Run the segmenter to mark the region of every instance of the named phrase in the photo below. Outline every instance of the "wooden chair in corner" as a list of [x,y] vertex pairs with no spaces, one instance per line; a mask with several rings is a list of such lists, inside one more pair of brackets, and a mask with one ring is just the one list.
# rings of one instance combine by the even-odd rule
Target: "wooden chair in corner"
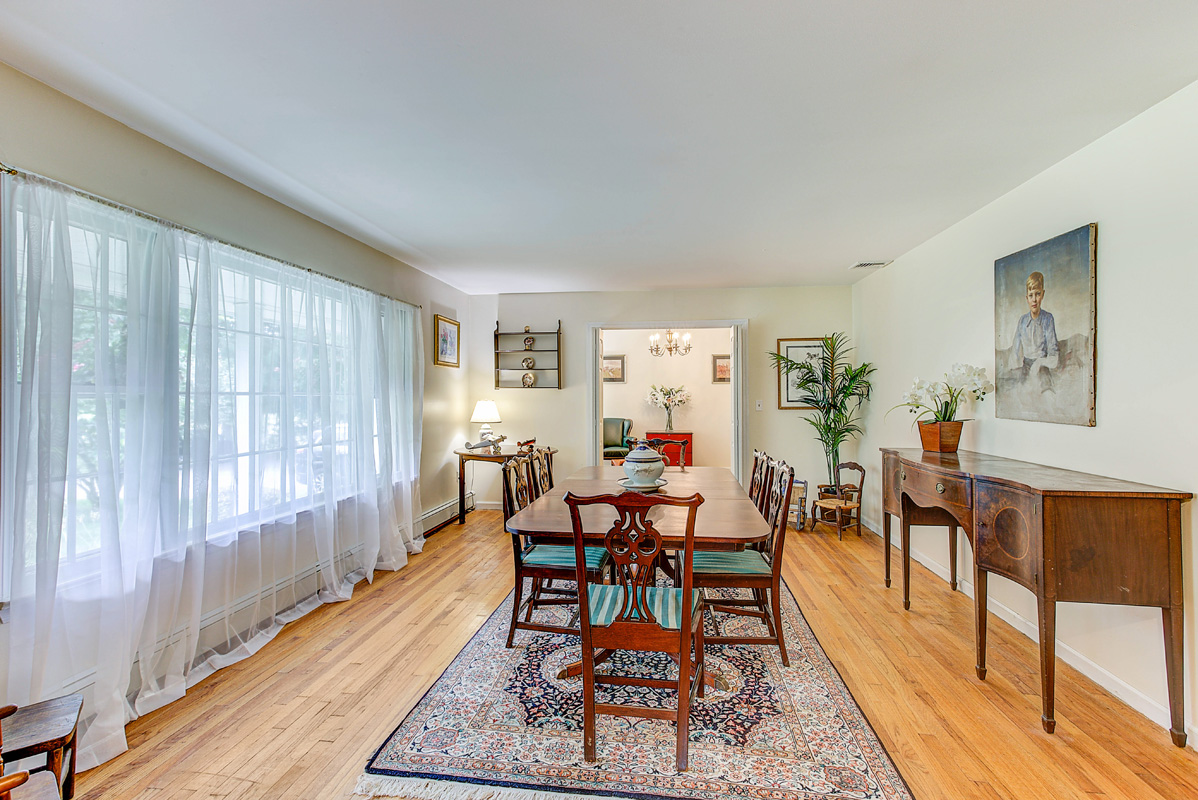
[[[556,633],[579,634],[579,629],[571,625],[559,626],[533,622],[532,615],[536,607],[578,604],[578,592],[573,588],[554,587],[554,581],[571,581],[575,579],[574,548],[567,545],[533,545],[518,534],[511,534],[514,560],[515,588],[511,621],[506,646],[512,648],[516,629]],[[526,507],[530,501],[529,474],[529,457],[517,457],[507,461],[502,468],[503,510],[505,522],[518,511]],[[609,561],[606,549],[599,547],[588,548],[586,564],[587,574],[598,582]],[[532,591],[527,600],[522,599],[526,577],[532,580]]]
[[[701,551],[694,555],[694,585],[701,589],[731,588],[751,591],[752,597],[724,598],[705,597],[705,602],[712,616],[717,635],[706,638],[707,643],[730,644],[760,644],[778,646],[783,666],[789,666],[783,631],[780,604],[781,565],[788,524],[790,499],[794,483],[794,470],[784,462],[774,462],[771,469],[772,477],[766,493],[767,499],[765,516],[772,532],[759,548],[733,552]],[[747,637],[719,636],[720,628],[716,612],[761,618],[767,630],[767,636]]]
[[[860,501],[862,494],[866,472],[865,468],[855,462],[841,462],[836,473],[836,483],[831,496],[820,497],[812,503],[812,530],[818,520],[835,525],[839,541],[843,539],[843,530],[855,526],[857,534],[861,535]],[[856,471],[859,475],[857,483],[845,482],[840,474],[845,470]],[[821,513],[817,515],[817,508]]]
[[[587,602],[581,604],[581,628],[584,717],[584,759],[596,762],[596,714],[672,719],[676,721],[676,765],[679,772],[688,769],[689,708],[694,696],[703,696],[704,665],[703,652],[703,602],[701,593],[693,587],[694,527],[699,506],[704,502],[700,493],[685,497],[650,495],[630,491],[619,494],[581,497],[568,492],[564,498],[570,510],[579,586],[586,586]],[[588,582],[584,570],[587,557],[580,508],[600,504],[614,508],[616,520],[605,536],[605,550],[612,560],[616,580],[611,584],[598,585]],[[662,539],[648,515],[657,506],[681,507],[686,510],[684,545],[679,555],[681,588],[657,586],[655,565],[662,553]],[[618,674],[596,674],[595,666],[609,659],[618,649],[667,653],[678,661],[677,680]],[[677,709],[596,702],[596,683],[676,689]]]
[[[3,760],[0,760],[0,800],[58,800],[62,797],[56,775],[48,769],[33,772],[25,771],[4,775]],[[0,720],[7,719],[20,712],[14,704],[0,708]],[[0,754],[4,754],[3,730],[0,730]]]

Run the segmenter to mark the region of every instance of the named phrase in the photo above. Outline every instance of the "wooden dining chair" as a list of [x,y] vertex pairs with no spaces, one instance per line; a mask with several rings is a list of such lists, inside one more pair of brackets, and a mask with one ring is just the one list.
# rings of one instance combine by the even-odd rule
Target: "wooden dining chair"
[[[775,462],[771,470],[772,478],[766,493],[767,499],[765,517],[770,526],[770,535],[759,547],[733,552],[699,551],[694,556],[694,584],[701,589],[737,589],[751,592],[752,597],[723,598],[705,597],[717,634],[707,638],[706,642],[724,644],[761,644],[778,646],[783,666],[789,666],[782,625],[780,605],[781,564],[788,524],[789,509],[795,471],[784,462]],[[760,618],[767,628],[767,636],[721,636],[717,612]]]
[[768,481],[769,463],[770,459],[766,453],[755,449],[749,491],[750,498],[760,511],[764,508],[765,488]]
[[549,448],[536,448],[529,454],[530,480],[530,491],[531,499],[536,499],[554,487],[552,472],[552,456]]
[[[704,665],[703,650],[703,602],[701,593],[693,588],[694,529],[698,508],[704,501],[699,493],[684,498],[627,491],[622,494],[581,497],[568,492],[564,497],[570,511],[576,557],[576,577],[579,586],[586,586],[587,603],[580,603],[584,718],[584,759],[596,762],[596,717],[597,713],[676,720],[676,764],[679,771],[688,769],[689,708],[694,695],[703,696]],[[662,538],[648,514],[660,505],[686,509],[685,539],[681,557],[681,588],[656,586],[656,564],[662,552]],[[598,504],[613,507],[616,519],[604,538],[605,551],[612,560],[615,576],[613,584],[597,585],[589,582],[588,559],[580,508]],[[617,649],[668,653],[678,662],[677,680],[626,674],[596,674],[595,666],[609,659]],[[676,689],[677,709],[596,702],[595,684]]]
[[[837,483],[830,487],[823,487],[823,491],[819,492],[821,496],[812,503],[812,530],[817,521],[835,525],[839,541],[843,539],[843,530],[855,525],[857,534],[861,534],[860,504],[866,472],[865,468],[855,462],[843,462],[838,465],[835,476]],[[843,470],[856,471],[859,475],[857,483],[845,482],[841,476]]]
[[685,471],[687,449],[689,445],[689,439],[674,440],[670,439],[653,438],[651,439],[641,440],[661,455],[667,466],[671,466],[670,460],[664,451],[667,446],[679,446],[679,451],[678,466]]
[[[54,773],[44,767],[42,771],[23,771],[5,775],[3,765],[5,760],[11,761],[16,759],[0,759],[0,800],[60,800],[61,796],[59,784]],[[6,720],[21,711],[14,705],[0,706],[0,721]],[[4,748],[4,731],[0,728],[0,756],[6,755]]]
[[[573,587],[554,586],[555,581],[571,581],[575,580],[574,548],[567,545],[555,545],[533,544],[514,532],[512,538],[515,579],[515,594],[507,643],[508,648],[513,647],[514,635],[517,629],[555,633],[579,634],[579,629],[571,624],[561,626],[532,622],[532,614],[537,607],[561,605],[578,605],[578,591]],[[531,500],[529,485],[529,457],[517,457],[507,461],[502,468],[503,512],[505,522],[518,511],[526,507]],[[596,581],[600,580],[609,560],[606,550],[601,547],[588,548],[586,556],[587,573]],[[522,599],[526,577],[532,581],[532,590],[527,600]]]

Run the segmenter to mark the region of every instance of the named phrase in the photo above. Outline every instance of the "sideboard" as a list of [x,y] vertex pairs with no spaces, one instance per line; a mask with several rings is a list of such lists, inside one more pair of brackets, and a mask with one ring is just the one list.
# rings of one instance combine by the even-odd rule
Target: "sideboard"
[[1050,734],[1055,730],[1054,703],[1056,604],[1061,601],[1155,607],[1162,609],[1172,742],[1182,748],[1186,741],[1183,718],[1183,599],[1181,503],[1193,498],[1189,493],[971,452],[937,453],[920,450],[883,448],[882,504],[886,586],[890,586],[890,514],[900,516],[904,608],[910,609],[910,525],[946,525],[950,532],[951,586],[956,587],[956,528],[964,530],[974,552],[975,629],[978,679],[986,677],[987,574],[1002,575],[1036,594],[1039,630],[1043,729]]

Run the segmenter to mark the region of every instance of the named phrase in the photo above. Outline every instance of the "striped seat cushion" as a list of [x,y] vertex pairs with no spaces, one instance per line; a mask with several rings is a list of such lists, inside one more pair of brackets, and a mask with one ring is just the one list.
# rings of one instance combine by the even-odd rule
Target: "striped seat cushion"
[[[574,546],[556,545],[537,545],[522,555],[522,561],[527,566],[575,568],[575,550]],[[608,560],[608,553],[604,547],[586,547],[585,552],[587,570],[598,570]]]
[[[598,585],[592,584],[587,587],[591,625],[603,627],[608,626],[619,614],[625,601],[625,589],[617,585]],[[647,606],[661,627],[677,630],[681,628],[683,614],[682,603],[682,590],[665,587],[649,587],[645,589]],[[699,590],[692,590],[692,615],[696,615],[701,596]]]
[[693,569],[695,573],[715,574],[770,575],[772,571],[770,565],[762,554],[754,549],[735,552],[695,552],[693,558]]

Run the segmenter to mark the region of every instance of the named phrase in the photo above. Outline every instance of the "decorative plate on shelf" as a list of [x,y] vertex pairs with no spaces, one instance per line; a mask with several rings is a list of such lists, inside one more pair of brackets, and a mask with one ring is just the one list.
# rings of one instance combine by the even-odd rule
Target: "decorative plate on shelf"
[[523,342],[525,350],[532,350],[534,346],[535,342],[535,337],[529,336],[524,338]]
[[525,357],[522,361],[523,368],[528,369],[533,369],[535,366],[535,359],[532,357]]
[[530,372],[523,374],[521,381],[522,385],[529,388],[534,386],[535,382],[535,375]]

